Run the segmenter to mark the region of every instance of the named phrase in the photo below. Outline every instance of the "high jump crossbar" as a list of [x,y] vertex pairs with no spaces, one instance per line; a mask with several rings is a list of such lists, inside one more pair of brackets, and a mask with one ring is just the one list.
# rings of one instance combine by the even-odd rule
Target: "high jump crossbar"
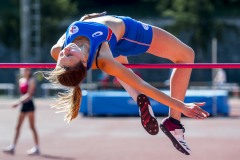
[[[142,63],[138,64],[122,64],[128,68],[143,69],[157,69],[180,68],[191,68],[202,69],[221,68],[235,69],[240,68],[240,63],[181,63],[175,64],[170,63],[154,64],[145,64]],[[7,69],[14,68],[44,68],[46,69],[55,68],[56,64],[57,63],[0,63],[0,68],[9,68]]]

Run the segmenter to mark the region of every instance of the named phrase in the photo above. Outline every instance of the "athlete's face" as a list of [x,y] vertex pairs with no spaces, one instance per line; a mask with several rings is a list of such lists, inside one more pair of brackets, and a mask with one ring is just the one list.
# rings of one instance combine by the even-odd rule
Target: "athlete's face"
[[85,66],[86,62],[86,55],[88,54],[89,48],[89,41],[83,38],[78,38],[73,41],[73,43],[71,43],[64,48],[60,53],[58,58],[57,65],[63,67],[72,67],[74,66],[81,61]]
[[31,69],[27,68],[21,68],[20,70],[20,74],[24,77],[30,77],[31,71]]

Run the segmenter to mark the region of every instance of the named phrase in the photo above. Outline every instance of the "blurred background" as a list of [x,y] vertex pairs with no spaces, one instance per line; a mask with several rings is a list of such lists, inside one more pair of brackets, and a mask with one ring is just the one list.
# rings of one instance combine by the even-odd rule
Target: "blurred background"
[[[163,134],[153,138],[145,133],[139,121],[137,106],[115,79],[99,71],[91,71],[82,86],[83,92],[83,98],[81,110],[84,116],[80,116],[70,125],[63,123],[63,115],[55,114],[53,110],[48,109],[53,100],[54,95],[65,88],[51,86],[38,72],[34,74],[37,81],[36,104],[38,108],[37,123],[40,135],[42,156],[34,159],[57,159],[61,160],[88,159],[106,160],[121,159],[137,159],[141,160],[161,158],[170,160],[180,159],[192,159],[197,160],[210,159],[227,159],[238,160],[240,156],[239,144],[240,140],[240,102],[239,97],[240,69],[193,69],[188,92],[185,101],[206,101],[207,104],[204,109],[211,113],[212,118],[202,122],[193,120],[187,118],[183,120],[188,130],[186,134],[194,152],[191,158],[184,156],[176,151],[168,139]],[[84,15],[89,13],[106,11],[110,15],[118,15],[129,16],[138,20],[163,28],[194,49],[196,57],[195,63],[240,63],[240,0],[112,0],[1,0],[0,5],[0,63],[55,63],[50,54],[50,50],[72,21],[78,20]],[[0,69],[0,144],[7,145],[11,139],[18,111],[10,109],[10,104],[19,96],[18,83],[19,69]],[[151,84],[169,94],[169,83],[170,69],[143,69],[134,71],[145,80]],[[31,143],[29,139],[29,134],[24,132],[21,136],[25,141],[21,142],[16,156],[7,156],[0,153],[0,158],[13,160],[28,159],[23,152]],[[148,54],[143,54],[137,58],[129,57],[130,63],[172,63],[165,59],[157,58]],[[157,116],[168,115],[168,108],[151,100],[153,108]],[[142,151],[141,146],[146,146]]]
[[[0,10],[0,62],[11,63],[53,63],[55,62],[50,55],[50,50],[72,21],[78,20],[84,15],[89,13],[106,11],[110,15],[118,15],[129,16],[141,21],[147,23],[163,28],[177,37],[182,41],[194,49],[196,56],[195,63],[239,63],[240,59],[240,0],[199,0],[190,2],[186,0],[90,0],[86,1],[72,0],[8,0],[6,1],[1,1]],[[229,108],[227,100],[231,98],[239,99],[240,69],[193,69],[189,87],[191,91],[190,95],[197,93],[203,96],[206,92],[210,94],[211,99],[205,109],[211,112],[212,115],[222,115],[227,116],[232,111],[240,112],[240,110]],[[101,94],[108,94],[100,91],[119,91],[124,96],[126,95],[122,88],[116,79],[98,70],[89,71],[87,78],[80,88],[86,89],[90,92],[84,92],[83,103],[86,109],[82,107],[85,114],[93,115],[92,108],[95,102],[89,101],[88,94],[91,98],[91,90],[94,95]],[[163,90],[169,90],[169,77],[172,69],[134,69],[135,73],[154,86]],[[19,95],[18,85],[19,69],[1,69],[0,88],[0,95],[10,97],[14,97]],[[46,98],[53,96],[60,90],[65,89],[60,87],[54,87],[45,80],[41,74],[36,72],[34,75],[37,81],[37,88],[35,97]],[[136,58],[134,57],[129,57],[130,63],[172,63],[165,59],[157,58],[149,54],[142,54]],[[167,108],[161,113],[162,108],[158,106],[159,113],[157,115],[167,114]],[[225,108],[223,112],[218,112],[219,108]],[[116,100],[116,105],[124,105]],[[225,98],[220,100],[216,99],[220,96]],[[111,114],[108,107],[105,112]],[[135,106],[134,101],[128,103]],[[186,98],[185,101],[193,101]],[[130,111],[127,108],[126,113]],[[98,100],[95,104],[99,104]]]
[[[33,63],[35,62],[40,63],[54,62],[50,55],[50,51],[51,47],[65,31],[68,26],[72,21],[79,20],[81,16],[87,13],[107,11],[111,15],[122,15],[129,16],[147,23],[152,24],[165,29],[173,34],[185,43],[194,49],[196,56],[195,63],[238,63],[240,59],[240,42],[239,38],[240,32],[240,0],[199,0],[190,2],[186,0],[91,0],[54,0],[50,1],[46,0],[8,0],[0,2],[0,56],[1,62],[10,63],[26,62]],[[165,69],[159,70],[138,70],[137,72],[147,81],[154,84],[158,87],[162,87],[169,77],[169,70]],[[209,69],[194,69],[191,79],[191,85],[205,85],[209,86],[217,72]],[[0,69],[1,78],[0,83],[15,83],[18,72],[13,69]],[[166,60],[143,54],[137,58],[130,58],[130,63],[169,63]],[[239,86],[240,80],[240,70],[236,69],[225,69],[226,82]],[[93,81],[98,82],[100,78],[105,82],[103,75],[97,71],[93,76]],[[43,79],[39,74],[38,79],[38,83],[44,83]],[[38,95],[42,96],[42,91],[38,90]]]
[[[89,13],[106,11],[110,15],[118,15],[129,16],[136,19],[162,28],[166,30],[194,49],[196,56],[195,63],[239,63],[240,59],[240,0],[198,0],[190,2],[186,0],[87,0],[83,1],[75,0],[8,0],[6,1],[1,1],[0,10],[0,62],[11,63],[53,63],[55,62],[50,55],[50,49],[64,32],[70,23],[79,19],[84,15]],[[189,90],[195,91],[190,93],[209,93],[213,101],[209,101],[209,110],[213,114],[229,115],[230,111],[229,106],[226,101],[230,98],[239,99],[240,69],[194,69],[192,73]],[[95,92],[92,94],[101,94],[100,90],[107,91],[119,91],[125,96],[125,92],[116,79],[97,70],[89,72],[87,78],[80,88],[88,90],[89,96],[91,91]],[[169,90],[169,77],[172,69],[134,69],[135,73],[154,86],[163,90]],[[19,95],[18,85],[19,69],[1,69],[0,88],[0,95],[5,96],[14,97]],[[54,87],[45,80],[41,74],[36,72],[34,75],[37,81],[38,86],[36,90],[35,97],[44,98],[55,95],[58,91],[64,89]],[[157,58],[149,54],[142,54],[136,58],[134,57],[129,57],[130,63],[172,63],[165,59]],[[94,102],[90,102],[86,92],[84,92],[86,96],[83,100],[84,107],[94,106]],[[218,113],[217,108],[219,104],[223,105],[226,111]],[[213,97],[224,96],[224,99],[219,101]],[[89,115],[89,108],[82,111]],[[116,100],[116,105],[123,105]],[[232,109],[238,113],[238,109]],[[220,90],[216,92],[212,90]],[[167,113],[167,109],[163,113]],[[163,114],[159,111],[159,115]]]
[[[0,62],[15,63],[24,62],[35,63],[33,62],[41,63],[54,62],[49,53],[51,47],[65,31],[67,27],[72,21],[79,20],[81,16],[87,13],[107,11],[111,15],[121,15],[130,16],[138,20],[163,28],[173,34],[185,43],[194,49],[196,56],[195,63],[239,63],[240,57],[240,41],[239,37],[240,33],[240,0],[198,0],[190,2],[186,0],[80,0],[54,0],[50,1],[46,0],[7,0],[0,2]],[[145,80],[152,83],[158,87],[164,86],[164,82],[168,80],[170,71],[166,69],[162,70],[138,70],[137,72],[144,77]],[[192,74],[190,85],[211,85],[214,75],[218,72],[208,69],[195,69]],[[130,63],[169,63],[165,59],[156,58],[148,54],[144,54],[137,58],[130,58]],[[236,85],[240,85],[240,70],[236,69],[225,69],[226,82]],[[0,83],[14,83],[17,75],[17,70],[11,69],[0,70],[1,74]],[[101,73],[97,71],[93,76],[93,82],[103,78]],[[41,76],[37,76],[40,84],[44,82]],[[40,90],[38,95],[41,96]]]
[[[0,56],[1,62],[9,63],[26,62],[35,62],[39,63],[54,62],[49,53],[52,46],[64,32],[69,24],[73,21],[80,19],[80,17],[87,13],[107,11],[111,15],[123,15],[132,17],[147,23],[152,24],[165,29],[173,34],[185,43],[194,49],[196,56],[195,63],[209,63],[213,62],[222,63],[238,63],[240,59],[240,42],[239,38],[240,30],[240,0],[200,0],[189,2],[186,0],[96,0],[54,0],[50,1],[46,0],[9,0],[0,2]],[[142,69],[139,73],[149,82],[165,82],[169,77],[169,70],[162,70],[151,72]],[[212,70],[208,69],[201,70],[195,69],[192,75],[191,82],[205,82],[206,85],[212,81]],[[130,58],[130,62],[135,63],[168,63],[168,61],[148,55],[143,55],[137,58]],[[0,71],[1,78],[0,83],[15,83],[16,75],[15,70],[11,70],[5,69]],[[229,69],[225,71],[224,69],[228,83],[240,83],[240,70]],[[97,73],[93,75],[93,80],[98,80],[102,74]],[[41,84],[43,79],[39,76],[38,79]]]

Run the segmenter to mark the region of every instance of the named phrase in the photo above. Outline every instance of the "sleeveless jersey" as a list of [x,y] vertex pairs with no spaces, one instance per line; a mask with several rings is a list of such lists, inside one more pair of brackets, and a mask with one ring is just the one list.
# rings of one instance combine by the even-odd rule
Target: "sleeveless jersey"
[[26,94],[28,90],[28,85],[29,87],[28,82],[30,81],[26,81],[22,82],[20,81],[19,85],[19,89],[21,94]]
[[75,21],[69,26],[66,32],[66,38],[64,43],[64,47],[73,42],[75,38],[76,38],[79,36],[83,36],[88,38],[90,42],[90,49],[88,58],[87,63],[87,69],[88,71],[91,67],[95,56],[96,51],[101,43],[105,42],[105,41],[109,42],[110,46],[110,49],[113,50],[116,45],[117,41],[116,37],[113,33],[112,30],[105,25],[99,23],[93,22],[89,22]]
[[66,32],[66,37],[63,48],[64,47],[75,40],[79,36],[84,36],[88,38],[90,42],[90,49],[89,56],[87,62],[87,71],[91,68],[96,52],[99,46],[102,42],[109,41],[110,47],[113,57],[118,57],[119,55],[128,56],[135,56],[146,52],[150,46],[152,39],[153,34],[152,30],[152,26],[133,19],[129,17],[119,16],[114,16],[117,18],[122,19],[125,25],[125,33],[121,39],[117,42],[116,36],[115,35],[110,28],[103,24],[95,22],[88,22],[76,21],[71,24],[68,28]]

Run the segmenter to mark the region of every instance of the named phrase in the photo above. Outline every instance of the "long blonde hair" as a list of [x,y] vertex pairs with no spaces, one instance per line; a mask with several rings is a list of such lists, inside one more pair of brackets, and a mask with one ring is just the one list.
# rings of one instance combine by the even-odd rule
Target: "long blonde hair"
[[[52,107],[54,107],[60,110],[60,112],[66,112],[66,114],[64,120],[68,122],[69,122],[73,119],[76,118],[79,112],[82,98],[82,94],[80,86],[80,84],[85,77],[86,77],[87,71],[86,66],[85,68],[81,61],[75,67],[69,68],[63,68],[59,66],[54,69],[55,70],[43,72],[44,77],[52,83],[55,84],[61,84],[61,85],[69,87],[67,91],[58,93],[58,98],[56,101],[57,103]],[[101,13],[93,13],[84,15],[80,20],[81,21],[82,21],[93,18],[100,17],[106,15],[106,11]]]
[[53,105],[53,107],[58,109],[60,113],[61,112],[66,112],[66,114],[64,120],[68,122],[69,122],[73,119],[76,118],[79,112],[82,98],[82,94],[80,86],[80,84],[85,77],[86,77],[87,71],[86,67],[84,66],[82,62],[79,62],[76,66],[69,68],[57,67],[53,70],[44,72],[44,77],[48,80],[53,84],[58,85],[60,84],[69,88],[67,90],[66,92],[60,92],[58,93],[58,97],[56,101],[56,104]]

